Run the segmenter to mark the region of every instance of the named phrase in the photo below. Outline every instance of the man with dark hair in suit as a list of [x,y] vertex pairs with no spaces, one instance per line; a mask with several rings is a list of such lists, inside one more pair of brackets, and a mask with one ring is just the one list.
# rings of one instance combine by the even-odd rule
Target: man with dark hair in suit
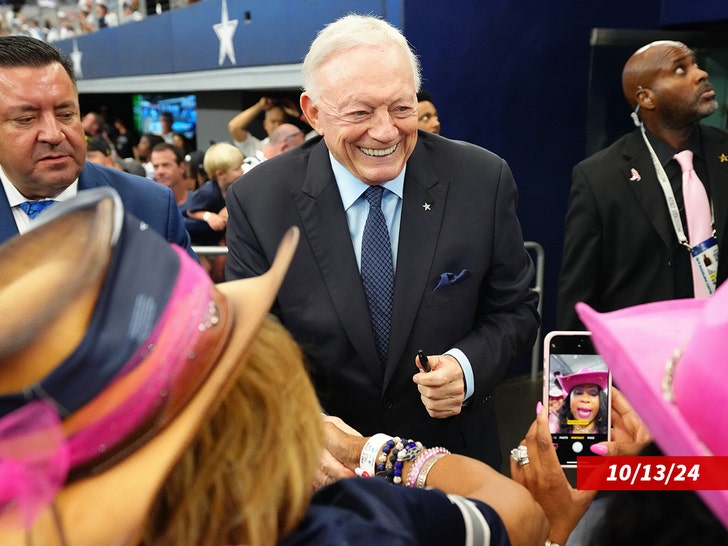
[[[516,211],[517,189],[506,161],[475,145],[452,141],[417,129],[417,93],[420,83],[420,64],[400,31],[378,18],[350,14],[326,27],[315,39],[303,63],[302,109],[310,125],[321,135],[254,168],[228,191],[227,278],[250,277],[266,269],[282,233],[291,225],[300,225],[302,240],[277,300],[276,313],[305,350],[323,410],[339,417],[365,435],[386,431],[466,454],[500,468],[500,452],[492,394],[518,354],[533,345],[539,320],[536,308],[538,296],[530,287],[535,269],[525,249]],[[364,244],[372,238],[387,242],[370,285]],[[379,215],[380,237],[368,237],[368,215]],[[417,349],[429,354],[430,372],[418,371]],[[381,195],[381,211],[366,198],[372,193]],[[392,291],[376,299],[378,307],[369,304],[384,286]]]
[[[622,79],[624,94],[634,111],[632,115],[638,128],[575,166],[567,214],[563,260],[559,283],[557,328],[571,330],[584,329],[573,308],[580,300],[603,312],[655,301],[694,297],[691,248],[703,242],[691,240],[684,208],[682,168],[674,156],[685,150],[692,152],[694,169],[705,188],[713,213],[713,249],[720,248],[725,239],[728,216],[728,131],[698,123],[717,109],[716,95],[708,81],[708,74],[698,66],[693,52],[683,42],[657,41],[642,47],[631,56],[624,67]],[[703,263],[710,262],[713,289],[727,277],[728,260],[718,260],[710,253],[697,255]]]
[[72,66],[57,49],[41,41],[22,36],[0,37],[0,179],[3,190],[0,194],[0,243],[17,234],[29,230],[42,208],[55,201],[63,201],[86,189],[102,186],[113,186],[120,195],[126,209],[170,241],[177,244],[193,256],[189,237],[171,191],[159,185],[116,169],[100,166],[86,160],[87,144],[81,120],[77,88]]

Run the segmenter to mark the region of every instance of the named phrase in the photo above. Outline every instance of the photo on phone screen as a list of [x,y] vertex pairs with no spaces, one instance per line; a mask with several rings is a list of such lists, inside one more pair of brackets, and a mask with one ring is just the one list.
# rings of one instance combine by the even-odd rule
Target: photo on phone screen
[[544,405],[549,410],[549,426],[560,463],[565,467],[575,467],[577,456],[595,456],[589,449],[590,445],[610,439],[611,376],[603,359],[594,349],[589,331],[555,331],[548,334],[544,341]]

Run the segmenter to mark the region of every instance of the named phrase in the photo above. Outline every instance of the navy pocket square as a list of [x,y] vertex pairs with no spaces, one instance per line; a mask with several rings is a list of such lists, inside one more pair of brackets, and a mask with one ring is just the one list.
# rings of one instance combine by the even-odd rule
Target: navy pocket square
[[469,278],[472,275],[468,269],[462,269],[459,273],[455,274],[450,272],[446,272],[441,274],[437,285],[434,290],[436,291],[440,289],[450,287],[463,281]]

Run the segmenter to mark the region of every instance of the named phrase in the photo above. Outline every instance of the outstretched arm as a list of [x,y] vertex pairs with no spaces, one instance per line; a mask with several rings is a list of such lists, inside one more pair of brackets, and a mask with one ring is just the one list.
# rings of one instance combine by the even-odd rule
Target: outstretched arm
[[[427,475],[423,486],[436,488],[448,493],[479,500],[491,506],[499,515],[505,526],[513,546],[539,544],[543,544],[548,536],[549,526],[543,511],[526,489],[482,462],[468,457],[452,454],[446,454],[436,461]],[[338,426],[330,422],[326,426],[326,448],[344,466],[352,470],[359,466],[361,452],[369,438],[348,434]],[[402,472],[403,478],[407,476],[414,463],[406,460]],[[381,447],[378,453],[382,453]]]
[[242,111],[229,121],[228,126],[229,131],[233,139],[238,142],[244,142],[248,137],[249,133],[247,128],[253,120],[263,112],[269,109],[273,106],[273,100],[268,97],[261,97],[259,101],[250,107]]

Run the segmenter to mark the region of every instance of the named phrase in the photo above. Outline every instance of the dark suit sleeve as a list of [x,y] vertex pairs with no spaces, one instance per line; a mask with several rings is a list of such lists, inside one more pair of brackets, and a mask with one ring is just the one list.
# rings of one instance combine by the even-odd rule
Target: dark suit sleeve
[[540,319],[537,312],[538,294],[530,288],[535,274],[531,258],[525,249],[520,224],[516,215],[517,199],[516,185],[508,165],[503,160],[495,198],[494,215],[492,219],[493,253],[488,273],[484,278],[480,288],[477,314],[471,332],[454,345],[467,355],[472,365],[475,378],[475,392],[472,399],[479,401],[491,393],[507,373],[514,360],[534,343]]
[[167,202],[167,228],[166,239],[170,242],[174,243],[186,250],[189,255],[197,261],[200,261],[192,249],[190,236],[185,227],[184,220],[178,208],[174,198],[174,193],[169,192]]
[[253,234],[254,230],[250,224],[234,185],[227,193],[226,202],[229,220],[226,229],[226,243],[228,247],[225,268],[225,280],[230,280],[253,277],[263,274],[270,266]]
[[198,261],[196,254],[192,251],[190,238],[185,228],[183,218],[176,204],[173,192],[169,189],[145,178],[114,169],[87,162],[79,177],[79,191],[101,186],[110,186],[116,189],[120,196],[124,205],[124,209],[143,221],[165,238],[168,242],[176,244],[187,251],[192,258]]
[[599,213],[595,196],[589,184],[586,172],[578,164],[574,169],[572,177],[573,180],[565,222],[565,236],[561,269],[559,280],[557,308],[557,328],[564,330],[583,330],[584,326],[579,319],[575,310],[576,303],[582,301],[594,306],[597,302],[600,276],[599,265],[601,263],[603,238]]

